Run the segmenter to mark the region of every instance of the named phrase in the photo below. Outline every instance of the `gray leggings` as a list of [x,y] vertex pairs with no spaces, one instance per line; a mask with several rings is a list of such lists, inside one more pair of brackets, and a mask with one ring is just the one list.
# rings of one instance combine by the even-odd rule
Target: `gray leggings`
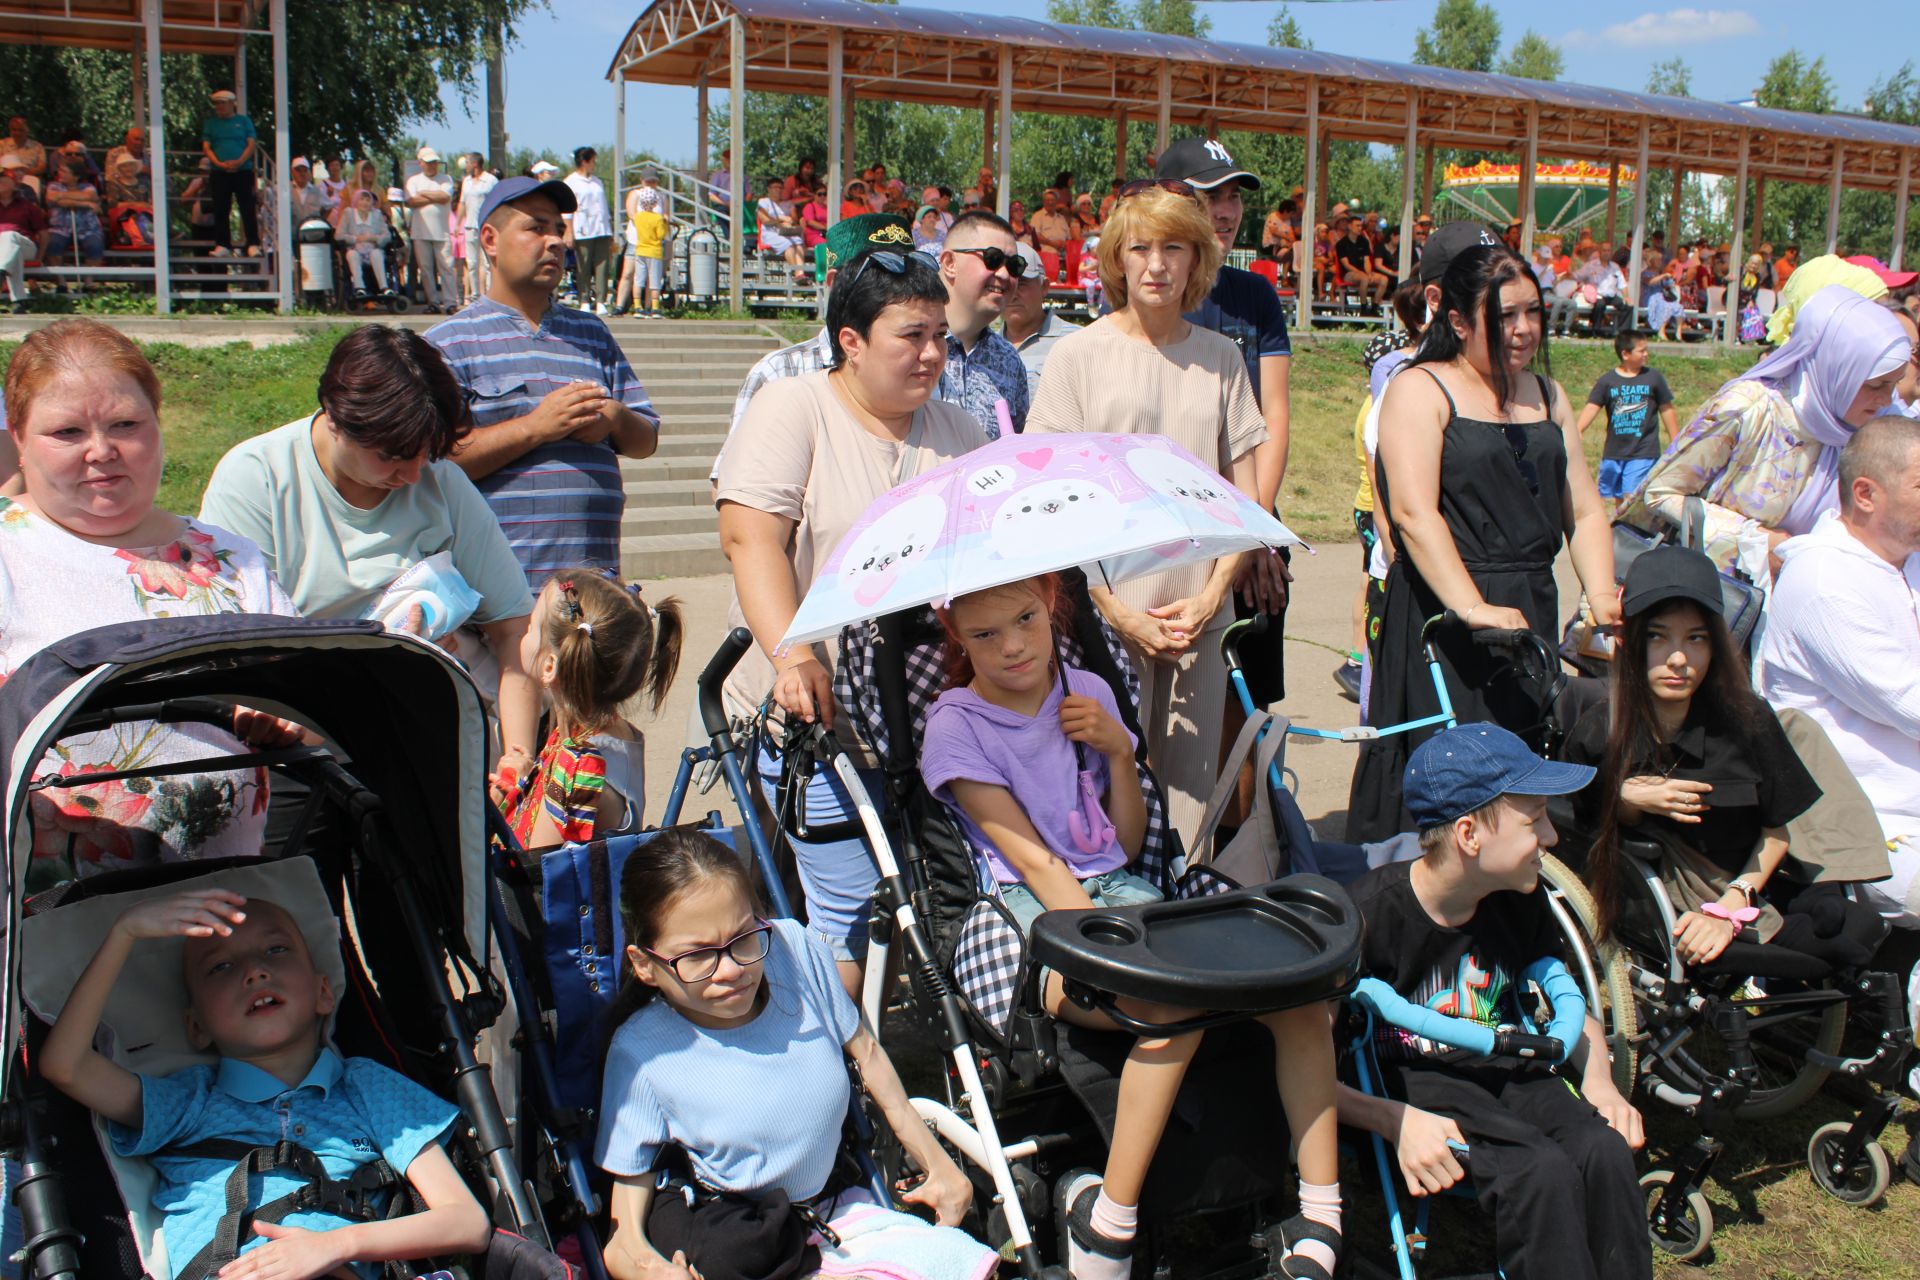
[[613,236],[603,236],[575,240],[576,282],[583,304],[595,302],[610,304],[613,299],[608,287],[609,270],[612,260]]

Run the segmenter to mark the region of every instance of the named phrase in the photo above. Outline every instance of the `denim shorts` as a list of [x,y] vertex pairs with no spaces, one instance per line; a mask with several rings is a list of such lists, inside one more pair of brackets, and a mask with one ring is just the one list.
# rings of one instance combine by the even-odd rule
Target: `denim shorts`
[[1629,458],[1625,459],[1602,459],[1598,470],[1597,485],[1600,497],[1618,499],[1627,497],[1638,491],[1653,468],[1656,458]]
[[[805,898],[809,929],[826,942],[836,962],[863,963],[867,951],[872,898],[879,879],[876,859],[861,837],[829,842],[791,841]],[[823,767],[810,781],[805,793],[806,817],[810,823],[835,824],[858,817],[837,776]],[[757,755],[756,768],[763,800],[769,811],[777,811],[776,794],[782,763],[763,745]],[[885,813],[883,780],[879,770],[860,770],[860,777],[877,808]]]
[[[1095,907],[1132,905],[1161,901],[1164,896],[1149,882],[1124,867],[1083,879],[1080,883]],[[1047,909],[1023,882],[1000,885],[1001,900],[1017,924],[1023,936],[1030,934],[1033,921]]]

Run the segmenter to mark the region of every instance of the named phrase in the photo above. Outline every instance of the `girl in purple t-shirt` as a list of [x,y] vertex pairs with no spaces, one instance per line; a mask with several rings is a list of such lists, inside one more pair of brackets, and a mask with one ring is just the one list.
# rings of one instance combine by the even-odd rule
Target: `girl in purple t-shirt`
[[[1105,681],[1057,661],[1054,633],[1069,607],[1053,574],[959,597],[938,613],[947,632],[949,685],[926,717],[920,764],[925,784],[954,814],[991,869],[1003,902],[1024,933],[1045,910],[1070,910],[1155,901],[1163,895],[1128,868],[1143,844],[1147,815],[1131,737]],[[1069,1269],[1075,1280],[1123,1280],[1128,1275],[1140,1193],[1155,1149],[1201,1034],[1140,1039],[1121,1068],[1119,1102],[1104,1178],[1087,1172],[1066,1178],[1062,1197],[1069,1223]],[[1281,1096],[1298,1149],[1303,1213],[1285,1223],[1289,1247],[1282,1269],[1287,1276],[1326,1280],[1338,1259],[1340,1226],[1330,1021],[1324,1008],[1311,1006],[1264,1017],[1275,1037]],[[1105,1015],[1067,1001],[1061,976],[1048,972],[1041,995],[1048,1015],[1087,1027],[1114,1029]],[[1197,1013],[1121,998],[1117,1007],[1135,1019],[1158,1024],[1177,1022]]]

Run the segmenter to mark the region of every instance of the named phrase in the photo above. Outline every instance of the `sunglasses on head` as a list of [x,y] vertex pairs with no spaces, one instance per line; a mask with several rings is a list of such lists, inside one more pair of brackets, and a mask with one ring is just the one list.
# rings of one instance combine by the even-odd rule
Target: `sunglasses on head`
[[909,258],[921,265],[937,271],[939,262],[923,251],[913,251],[905,254],[883,250],[877,250],[863,254],[849,282],[857,282],[869,265],[878,265],[891,274],[904,274],[907,270]]
[[951,252],[975,255],[989,272],[996,272],[1004,268],[1013,279],[1019,279],[1028,273],[1027,262],[1016,253],[1009,253],[995,246],[975,248],[954,248]]
[[1121,187],[1119,195],[1121,199],[1129,198],[1157,188],[1182,197],[1193,198],[1197,197],[1197,190],[1189,183],[1183,180],[1171,179],[1138,179],[1126,183]]

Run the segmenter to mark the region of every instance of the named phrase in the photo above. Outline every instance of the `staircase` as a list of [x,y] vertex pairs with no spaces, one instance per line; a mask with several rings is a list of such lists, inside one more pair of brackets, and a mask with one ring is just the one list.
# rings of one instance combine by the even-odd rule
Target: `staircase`
[[725,574],[730,567],[720,549],[708,478],[712,462],[727,433],[736,395],[749,370],[761,356],[783,344],[771,327],[752,322],[642,320],[610,319],[609,326],[662,418],[660,444],[653,458],[622,461],[627,499],[623,525],[622,570],[631,579]]

